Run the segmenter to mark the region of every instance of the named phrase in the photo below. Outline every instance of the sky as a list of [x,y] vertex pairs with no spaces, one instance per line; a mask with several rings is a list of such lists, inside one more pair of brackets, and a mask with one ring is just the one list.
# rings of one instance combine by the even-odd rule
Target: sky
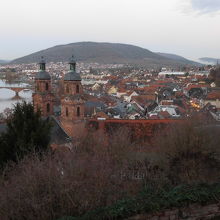
[[155,52],[164,52],[177,54],[194,60],[201,57],[209,57],[220,58],[220,0],[1,0],[0,5],[0,59],[13,59],[57,45],[85,41],[123,43],[137,45]]

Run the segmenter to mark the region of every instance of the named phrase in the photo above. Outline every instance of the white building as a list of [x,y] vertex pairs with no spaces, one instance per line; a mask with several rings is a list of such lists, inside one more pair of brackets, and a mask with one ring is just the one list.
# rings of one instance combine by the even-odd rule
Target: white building
[[167,71],[163,71],[159,73],[158,76],[162,78],[164,78],[170,76],[184,76],[187,74],[184,72],[175,72]]

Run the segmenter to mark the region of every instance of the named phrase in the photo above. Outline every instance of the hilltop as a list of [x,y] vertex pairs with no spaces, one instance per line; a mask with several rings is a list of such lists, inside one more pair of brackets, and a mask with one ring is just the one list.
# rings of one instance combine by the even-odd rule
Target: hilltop
[[175,67],[185,65],[196,65],[193,63],[189,63],[188,60],[179,60],[166,57],[143,48],[127,44],[111,43],[82,42],[60,45],[36,52],[26,56],[13,60],[12,63],[31,63],[38,62],[41,56],[44,56],[48,62],[63,62],[68,61],[72,54],[76,57],[77,61],[82,62],[106,64],[129,64],[146,66],[151,67],[159,67],[166,66]]

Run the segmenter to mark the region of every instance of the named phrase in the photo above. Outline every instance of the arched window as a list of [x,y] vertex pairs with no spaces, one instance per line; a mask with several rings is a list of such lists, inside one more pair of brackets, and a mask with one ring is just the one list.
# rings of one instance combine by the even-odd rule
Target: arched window
[[46,83],[45,86],[46,91],[48,91],[49,87],[48,83]]
[[66,93],[69,93],[69,87],[70,86],[66,85]]
[[76,93],[79,93],[79,85],[76,85]]
[[47,113],[51,112],[50,111],[50,105],[51,104],[47,103]]
[[66,106],[66,116],[67,118],[69,114],[68,109]]
[[81,116],[80,115],[80,107],[77,107],[77,117]]

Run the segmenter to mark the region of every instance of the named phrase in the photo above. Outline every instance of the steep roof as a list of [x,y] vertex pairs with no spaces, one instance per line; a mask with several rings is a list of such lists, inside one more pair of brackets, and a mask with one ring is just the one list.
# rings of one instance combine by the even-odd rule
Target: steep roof
[[71,142],[71,138],[68,135],[64,130],[60,124],[58,120],[57,121],[55,117],[51,117],[52,128],[51,131],[51,144],[65,144]]

